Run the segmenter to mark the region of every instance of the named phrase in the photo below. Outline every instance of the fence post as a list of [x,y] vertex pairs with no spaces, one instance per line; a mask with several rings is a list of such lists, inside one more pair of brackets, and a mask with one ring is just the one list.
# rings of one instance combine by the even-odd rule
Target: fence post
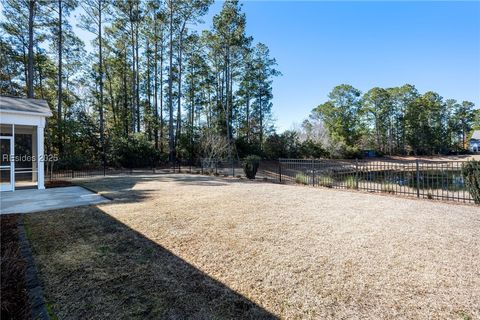
[[74,177],[74,170],[72,168],[72,180]]
[[279,159],[279,181],[281,184],[282,180],[282,169],[281,162]]
[[356,158],[355,167],[355,187],[358,191],[359,184],[358,171],[358,158]]
[[215,174],[218,174],[217,169],[217,164],[218,164],[216,159],[215,161]]
[[416,184],[417,198],[421,197],[420,196],[420,192],[419,187],[420,180],[419,165],[419,161],[420,160],[416,159]]
[[232,177],[235,177],[235,172],[234,163],[233,159],[231,159],[231,163],[232,173]]
[[315,168],[314,161],[316,160],[312,159],[312,185],[314,188],[315,184]]

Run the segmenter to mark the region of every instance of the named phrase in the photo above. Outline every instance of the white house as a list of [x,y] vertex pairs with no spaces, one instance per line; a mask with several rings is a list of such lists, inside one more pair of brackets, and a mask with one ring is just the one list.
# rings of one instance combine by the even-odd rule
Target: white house
[[0,143],[1,147],[0,180],[0,191],[13,191],[17,188],[24,187],[35,187],[39,189],[44,189],[44,163],[45,159],[44,150],[44,130],[47,117],[53,116],[49,108],[46,101],[42,100],[13,97],[0,96]]
[[476,152],[474,153],[480,152],[480,130],[475,130],[472,135],[471,140],[470,138],[469,148],[471,152]]

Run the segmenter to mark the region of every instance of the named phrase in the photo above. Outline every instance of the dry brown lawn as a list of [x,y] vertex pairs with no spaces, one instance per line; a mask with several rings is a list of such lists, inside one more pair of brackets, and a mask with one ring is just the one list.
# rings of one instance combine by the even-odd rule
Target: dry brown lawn
[[326,189],[239,181],[202,176],[177,174],[151,176],[113,177],[86,183],[90,187],[117,200],[108,204],[28,215],[27,224],[36,259],[44,282],[47,299],[60,319],[84,318],[99,319],[141,318],[204,319],[220,318],[359,319],[480,319],[480,211],[478,207]]

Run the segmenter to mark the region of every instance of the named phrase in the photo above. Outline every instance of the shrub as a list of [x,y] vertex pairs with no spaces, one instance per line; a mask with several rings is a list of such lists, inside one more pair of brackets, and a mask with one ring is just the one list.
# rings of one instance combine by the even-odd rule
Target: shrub
[[247,178],[250,179],[255,179],[256,174],[258,169],[261,158],[255,155],[250,155],[246,157],[245,158],[243,164],[244,171]]
[[328,157],[329,153],[325,150],[320,142],[317,142],[311,139],[308,139],[300,143],[299,148],[301,156],[305,158],[317,158]]
[[329,176],[319,176],[318,179],[318,185],[323,187],[332,188],[333,186],[333,179]]
[[357,188],[357,184],[356,177],[350,175],[346,177],[345,182],[347,188],[350,189],[355,189]]
[[466,186],[473,199],[476,204],[480,204],[480,161],[471,160],[464,164],[462,168],[462,174],[464,178]]
[[139,133],[135,133],[126,138],[119,138],[114,141],[111,155],[112,159],[112,162],[123,167],[131,168],[136,167],[148,167],[153,165],[159,158],[159,153],[155,148],[154,144],[148,140],[146,135]]
[[[254,154],[262,154],[262,150],[260,147],[259,143],[253,142],[248,142],[246,137],[239,137],[239,138],[235,140],[235,147],[237,151],[239,157],[243,158],[249,155]],[[278,160],[279,157],[274,158]]]
[[96,167],[101,165],[101,161],[91,161],[84,153],[83,155],[81,150],[74,150],[70,152],[66,152],[59,158],[57,162],[53,164],[56,169],[69,169],[76,170],[83,169],[87,167]]
[[296,175],[295,180],[296,183],[301,184],[307,185],[308,183],[308,176],[305,175],[301,173],[300,173]]

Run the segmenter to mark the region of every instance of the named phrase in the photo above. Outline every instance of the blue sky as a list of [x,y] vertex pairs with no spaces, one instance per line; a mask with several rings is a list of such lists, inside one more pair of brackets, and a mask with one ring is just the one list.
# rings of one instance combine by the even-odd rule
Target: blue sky
[[[472,101],[480,106],[480,2],[379,2],[263,1],[245,1],[243,8],[247,16],[247,32],[257,40],[270,46],[271,53],[277,60],[279,69],[284,75],[274,80],[274,111],[279,131],[289,129],[293,122],[300,122],[313,108],[327,99],[328,92],[336,85],[346,82],[365,92],[374,86],[389,87],[412,83],[422,92],[432,90],[447,98]],[[222,2],[216,2],[210,12],[218,12]]]

